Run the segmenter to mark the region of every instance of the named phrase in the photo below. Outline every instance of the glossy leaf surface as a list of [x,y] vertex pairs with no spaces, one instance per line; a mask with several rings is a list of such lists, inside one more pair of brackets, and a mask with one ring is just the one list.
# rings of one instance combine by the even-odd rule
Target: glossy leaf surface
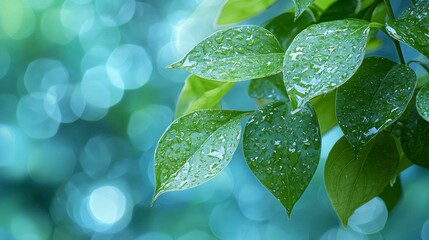
[[410,161],[422,167],[429,168],[429,123],[420,117],[416,109],[414,109],[410,114],[402,131],[401,143],[403,151]]
[[293,107],[297,109],[314,97],[331,91],[339,86],[349,79],[356,71],[361,63],[363,58],[369,30],[369,23],[365,21],[356,19],[348,19],[321,23],[312,25],[298,34],[286,52],[283,65],[283,75],[286,88]]
[[288,100],[287,95],[282,78],[282,74],[277,74],[264,78],[251,80],[248,91],[250,97],[258,99],[271,99],[277,101],[283,101]]
[[321,132],[323,134],[325,133],[337,124],[336,111],[335,106],[336,94],[335,90],[324,95],[321,95],[315,98],[311,101],[314,108],[319,121]]
[[398,119],[405,110],[413,94],[416,83],[416,78],[415,74],[411,69],[404,65],[395,63],[387,59],[376,57],[370,57],[365,59],[360,67],[353,77],[338,89],[336,103],[336,111],[338,122],[346,138],[354,147],[358,151],[380,132]]
[[218,17],[217,22],[218,25],[231,24],[245,20],[254,16],[263,11],[272,5],[277,0],[227,0],[223,6],[221,11]]
[[199,185],[207,181],[215,176],[227,166],[239,143],[241,128],[240,122],[247,113],[237,111],[219,110],[202,110],[184,116],[175,120],[165,132],[159,141],[155,154],[155,165],[156,187],[155,194],[153,201],[161,194],[168,191],[178,191],[191,188]]
[[308,185],[313,176],[319,162],[321,147],[321,136],[316,115],[310,104],[308,104],[295,114],[291,114],[292,109],[290,103],[286,102],[276,102],[265,106],[254,113],[249,120],[246,126],[243,138],[243,148],[245,157],[248,164],[253,173],[259,180],[283,205],[286,209],[288,214],[290,214],[294,206]]
[[257,26],[238,26],[219,31],[213,34],[198,44],[182,59],[168,67],[184,69],[196,75],[207,79],[228,82],[233,82],[261,78],[267,76],[273,75],[281,71],[284,51],[273,34],[264,28]]
[[195,75],[190,75],[186,80],[184,86],[177,102],[175,114],[175,118],[177,118],[188,113],[198,110],[216,108],[220,108],[220,102],[223,96],[227,93],[234,83],[226,83],[215,81],[210,81],[199,77]]
[[313,0],[294,0],[295,8],[295,19],[297,19],[307,8],[308,7],[315,1]]
[[287,12],[275,17],[268,22],[265,27],[267,29],[274,34],[279,41],[281,45],[284,49],[287,49],[297,34],[315,22],[314,17],[308,11],[304,11],[299,18],[295,20],[294,13]]
[[399,161],[399,155],[393,137],[383,132],[377,136],[373,142],[362,150],[357,157],[355,156],[353,148],[344,136],[335,144],[328,157],[324,170],[326,189],[328,194],[334,207],[344,226],[347,226],[348,219],[356,209],[382,192],[394,175]]
[[427,57],[429,57],[429,2],[424,0],[420,0],[413,6],[407,9],[402,13],[398,19],[394,20],[390,19],[387,23],[386,29],[389,35],[394,38],[414,48],[420,52]]
[[421,117],[427,121],[429,122],[429,84],[427,85],[426,85],[422,88],[419,91],[416,98],[416,104],[417,110]]

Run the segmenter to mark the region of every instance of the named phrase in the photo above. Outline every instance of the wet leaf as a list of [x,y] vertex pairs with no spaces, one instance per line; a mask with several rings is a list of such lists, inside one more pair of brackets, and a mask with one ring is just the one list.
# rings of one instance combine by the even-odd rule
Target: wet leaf
[[325,133],[337,124],[336,112],[335,107],[336,92],[332,91],[324,95],[321,95],[315,98],[311,101],[317,115],[322,135],[323,134]]
[[429,122],[429,84],[421,88],[418,93],[416,99],[416,104],[417,110],[421,117],[427,121]]
[[283,49],[287,49],[297,34],[315,22],[314,18],[312,14],[305,10],[298,19],[295,20],[294,13],[287,12],[275,17],[268,22],[265,27],[267,29],[274,34],[279,41]]
[[152,202],[162,193],[170,191],[179,191],[195,187],[209,180],[215,176],[227,166],[239,143],[241,128],[240,122],[247,112],[232,111],[226,110],[201,110],[189,114],[175,120],[165,132],[159,141],[155,154],[155,166],[156,186],[155,195]]
[[203,78],[220,81],[229,82],[233,82],[260,78],[276,74],[281,71],[284,51],[273,34],[264,28],[259,26],[238,26],[219,31],[213,34],[198,44],[182,59],[168,67],[183,69]]
[[216,81],[212,81],[201,78],[195,75],[190,75],[186,80],[176,105],[175,118],[177,118],[188,113],[198,110],[207,109],[220,108],[220,102],[223,96],[227,93],[234,83],[225,83]]
[[414,5],[404,11],[397,20],[390,19],[387,23],[386,29],[389,35],[394,38],[414,48],[427,57],[429,57],[429,2],[421,0]]
[[308,7],[315,1],[313,0],[294,0],[295,8],[295,19],[299,19],[298,18],[307,8]]
[[258,99],[271,99],[277,101],[283,100],[287,100],[287,95],[282,78],[282,74],[277,74],[264,78],[251,80],[248,92],[250,97]]
[[336,111],[338,122],[346,138],[353,146],[358,151],[380,132],[398,119],[405,110],[413,94],[414,89],[416,85],[416,78],[415,74],[411,69],[404,65],[396,63],[386,59],[377,57],[370,57],[365,59],[360,67],[353,77],[338,89],[336,103]]
[[319,162],[321,146],[321,137],[319,128],[317,118],[310,104],[305,105],[298,113],[291,114],[292,109],[290,103],[282,102],[276,102],[265,106],[254,113],[250,118],[246,126],[243,138],[243,149],[246,160],[253,173],[259,180],[282,204],[286,209],[288,214],[290,214],[294,206],[308,185],[313,176]]
[[353,148],[344,136],[334,146],[329,155],[326,163],[324,172],[326,189],[336,212],[340,218],[344,226],[347,226],[348,220],[355,210],[362,205],[381,193],[394,176],[399,160],[399,156],[395,141],[391,135],[384,132],[380,134],[355,157]]
[[223,6],[219,15],[217,19],[217,25],[231,24],[242,21],[255,16],[269,7],[277,0],[227,0]]
[[353,17],[356,15],[356,11],[359,5],[357,0],[339,0],[330,5],[322,14],[319,20],[320,22],[336,20]]
[[402,131],[401,142],[402,148],[405,154],[411,162],[420,166],[427,168],[429,168],[429,123],[420,117],[415,108],[410,114]]
[[320,23],[312,25],[297,35],[288,49],[285,54],[283,69],[283,75],[286,88],[294,109],[300,107],[314,97],[329,92],[345,82],[355,73],[361,63],[363,58],[369,30],[369,23],[365,21],[356,19],[347,19]]

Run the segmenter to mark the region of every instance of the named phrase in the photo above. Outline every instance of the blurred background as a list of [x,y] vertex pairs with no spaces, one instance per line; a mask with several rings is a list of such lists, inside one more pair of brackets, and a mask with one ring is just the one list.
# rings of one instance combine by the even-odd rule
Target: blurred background
[[[324,135],[322,157],[317,173],[289,219],[279,202],[253,177],[244,160],[240,147],[228,167],[210,182],[191,190],[163,194],[151,208],[150,203],[154,188],[153,153],[158,139],[173,119],[175,103],[188,73],[164,68],[183,56],[198,42],[220,28],[213,25],[224,1],[214,0],[0,0],[0,240],[87,239],[190,240],[199,239],[429,239],[429,175],[422,168],[412,167],[401,174],[402,195],[396,207],[388,213],[386,204],[378,197],[357,210],[350,220],[348,229],[343,229],[327,197],[323,181],[323,167],[329,150],[342,133],[337,127]],[[222,101],[225,109],[255,109],[256,105],[247,95],[248,81],[235,85]],[[259,25],[292,7],[292,1],[281,0],[260,15],[242,23]],[[409,1],[396,1],[395,9],[398,13]],[[396,56],[382,48],[381,53]]]

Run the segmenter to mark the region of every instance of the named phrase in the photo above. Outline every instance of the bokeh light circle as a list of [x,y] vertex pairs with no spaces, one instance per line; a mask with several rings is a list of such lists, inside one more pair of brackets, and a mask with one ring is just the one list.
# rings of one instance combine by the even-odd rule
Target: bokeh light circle
[[31,62],[28,66],[25,72],[24,77],[24,84],[26,88],[29,93],[36,92],[45,92],[52,86],[58,84],[65,84],[69,82],[69,75],[68,71],[60,61],[52,59],[47,59],[41,58]]
[[373,234],[378,232],[382,230],[386,223],[388,216],[388,211],[386,206],[383,200],[378,197],[374,198],[357,209],[355,211],[349,219],[348,224],[350,228],[357,232],[365,234]]
[[146,52],[145,49],[139,46],[130,44],[126,44],[119,47],[114,50],[111,54],[108,60],[106,65],[109,76],[113,84],[118,88],[122,86],[125,89],[133,89],[138,88],[142,86],[149,80],[152,73],[152,64],[149,56]]
[[86,22],[93,20],[95,16],[95,12],[94,7],[92,3],[78,3],[75,1],[69,0],[65,0],[61,6],[60,15],[61,24],[67,29],[75,34],[79,34],[82,28]]
[[96,219],[102,223],[107,224],[112,224],[118,221],[124,216],[126,207],[126,199],[123,193],[117,188],[113,186],[103,186],[96,189],[91,193],[89,201],[89,205],[92,214]]
[[135,0],[108,1],[104,0],[95,0],[95,8],[98,15],[100,19],[106,26],[115,27],[122,25],[128,22],[133,17],[135,8]]
[[71,123],[77,120],[82,114],[83,110],[73,110],[73,104],[79,104],[73,98],[75,90],[75,85],[69,84],[58,84],[60,85],[55,85],[49,88],[47,92],[46,96],[44,100],[44,108],[46,112],[50,117],[59,122],[66,123]]

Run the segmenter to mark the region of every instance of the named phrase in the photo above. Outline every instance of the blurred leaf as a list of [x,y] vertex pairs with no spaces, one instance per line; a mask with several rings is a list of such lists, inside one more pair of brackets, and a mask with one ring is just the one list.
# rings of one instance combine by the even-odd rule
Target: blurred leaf
[[427,121],[429,122],[429,84],[421,88],[418,93],[416,99],[416,104],[417,110],[421,117]]
[[235,83],[226,83],[214,81],[210,81],[199,77],[195,75],[190,75],[186,80],[184,86],[177,102],[175,114],[175,118],[177,118],[188,113],[198,110],[207,109],[220,108],[220,102],[222,98],[229,90]]
[[307,8],[308,7],[315,1],[313,0],[294,0],[295,8],[295,19],[299,19],[298,18]]
[[314,174],[319,162],[321,147],[321,136],[316,115],[310,104],[305,105],[298,113],[291,114],[292,109],[289,102],[276,102],[265,106],[254,113],[249,120],[246,126],[243,138],[243,149],[246,160],[253,173],[261,182],[282,204],[286,209],[288,214],[290,214],[294,206],[308,185]]
[[288,49],[285,54],[283,69],[284,80],[288,95],[291,100],[293,108],[299,108],[315,96],[329,92],[345,82],[355,73],[361,63],[363,58],[369,30],[369,23],[365,21],[356,19],[347,19],[320,23],[312,25],[297,35]]
[[408,64],[412,63],[416,63],[420,65],[428,74],[426,74],[420,77],[417,82],[417,87],[415,88],[420,88],[425,85],[429,83],[429,59],[425,57],[418,57],[418,58],[411,60]]
[[266,24],[265,28],[274,34],[279,41],[283,49],[287,49],[297,34],[306,28],[310,25],[314,23],[314,16],[307,11],[304,11],[298,19],[294,20],[294,13],[284,13],[272,19]]
[[394,181],[393,183],[387,184],[383,191],[379,195],[379,197],[383,199],[389,212],[394,208],[400,199],[402,195],[402,188],[401,183],[400,176],[397,176]]
[[336,103],[336,111],[338,122],[347,140],[353,145],[354,149],[358,151],[380,132],[397,120],[403,113],[413,95],[413,92],[416,85],[416,78],[414,72],[406,66],[380,57],[369,57],[364,59],[362,64],[354,75],[344,84],[338,88]]
[[353,148],[344,136],[334,146],[329,155],[326,163],[324,172],[326,189],[334,207],[344,226],[347,226],[348,219],[356,209],[376,196],[379,195],[394,176],[399,161],[399,157],[394,138],[387,133],[382,132],[355,157]]
[[421,53],[427,57],[429,57],[429,2],[424,0],[420,0],[413,6],[407,9],[402,13],[398,19],[390,19],[387,23],[386,29],[389,35],[394,38],[414,48]]
[[271,99],[277,101],[283,100],[287,100],[287,95],[282,78],[282,74],[278,74],[270,76],[264,78],[251,80],[248,92],[250,97],[258,99]]
[[353,17],[356,15],[356,11],[358,7],[358,0],[340,0],[335,2],[331,5],[324,11],[320,17],[319,21],[322,22],[347,18]]
[[410,114],[407,120],[403,129],[402,134],[401,140],[402,148],[405,154],[409,159],[413,163],[426,168],[429,168],[429,123],[420,117],[415,107]]
[[170,66],[172,68],[184,69],[196,75],[207,79],[228,82],[233,82],[265,77],[279,73],[281,70],[283,53],[284,51],[273,34],[264,28],[259,26],[238,26],[219,31],[213,34],[195,46],[184,58]]
[[315,98],[311,101],[313,104],[319,123],[322,135],[323,134],[325,133],[337,124],[337,120],[336,116],[335,107],[336,91],[332,91],[324,95],[321,95]]
[[219,15],[217,19],[217,25],[231,24],[245,20],[254,16],[258,14],[266,9],[276,2],[276,0],[227,0],[223,6]]
[[240,122],[247,112],[223,110],[203,110],[191,113],[175,120],[164,133],[159,142],[155,152],[155,165],[156,187],[155,193],[152,202],[154,202],[160,194],[170,191],[179,191],[195,187],[209,180],[215,176],[227,166],[239,143],[241,128]]

